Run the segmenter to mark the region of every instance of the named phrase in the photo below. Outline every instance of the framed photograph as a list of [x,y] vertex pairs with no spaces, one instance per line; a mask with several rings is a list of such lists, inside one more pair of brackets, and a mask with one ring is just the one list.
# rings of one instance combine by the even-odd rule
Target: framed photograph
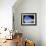
[[35,13],[21,13],[21,25],[37,25],[37,14]]

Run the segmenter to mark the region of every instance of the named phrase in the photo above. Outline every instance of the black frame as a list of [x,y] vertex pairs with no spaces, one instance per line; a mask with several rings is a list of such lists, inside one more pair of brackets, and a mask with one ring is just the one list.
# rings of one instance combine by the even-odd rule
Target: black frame
[[[37,13],[21,13],[21,25],[30,25],[28,26],[32,25],[30,26],[37,25]],[[30,15],[34,15],[35,17],[35,24],[23,24],[22,20],[24,19],[22,18],[24,15],[28,15],[29,14]]]

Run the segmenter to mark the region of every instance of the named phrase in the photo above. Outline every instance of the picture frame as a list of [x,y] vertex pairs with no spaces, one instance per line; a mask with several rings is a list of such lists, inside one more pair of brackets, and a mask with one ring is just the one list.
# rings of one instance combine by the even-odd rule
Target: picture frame
[[36,25],[37,25],[37,13],[21,13],[21,25],[33,25],[31,26]]

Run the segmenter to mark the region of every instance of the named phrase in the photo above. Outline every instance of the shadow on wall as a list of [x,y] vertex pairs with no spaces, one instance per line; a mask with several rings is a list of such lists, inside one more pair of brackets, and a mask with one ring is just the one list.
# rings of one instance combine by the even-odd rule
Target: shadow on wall
[[15,4],[14,4],[12,8],[13,8],[13,10],[20,6],[21,4],[22,2],[23,4],[23,0],[17,0]]
[[[16,23],[19,23],[17,22],[15,23],[16,20],[20,18],[17,18],[17,11],[18,11],[17,9],[21,6],[21,4],[23,2],[23,0],[17,0],[16,3],[13,5],[13,7],[12,7],[13,18],[14,20],[13,20],[13,28],[14,30],[18,30],[18,24],[16,24]],[[17,28],[15,28],[16,26]],[[17,25],[15,26],[15,25]],[[15,15],[16,15],[16,16]],[[15,18],[16,17],[16,18]]]

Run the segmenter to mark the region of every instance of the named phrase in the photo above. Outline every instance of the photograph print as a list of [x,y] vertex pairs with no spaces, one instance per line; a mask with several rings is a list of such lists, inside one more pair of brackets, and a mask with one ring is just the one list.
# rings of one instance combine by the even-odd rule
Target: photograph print
[[37,19],[36,20],[37,16],[36,18],[36,13],[22,13],[21,16],[21,24],[24,25],[36,25]]

